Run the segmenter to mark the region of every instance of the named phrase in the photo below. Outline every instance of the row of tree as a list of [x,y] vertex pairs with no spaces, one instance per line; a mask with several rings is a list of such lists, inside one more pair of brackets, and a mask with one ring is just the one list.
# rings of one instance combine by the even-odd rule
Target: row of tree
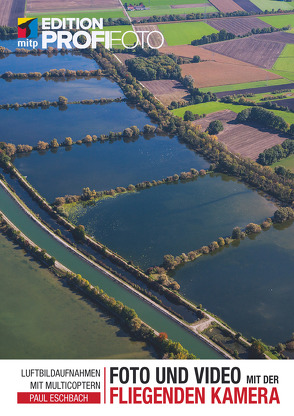
[[95,70],[80,70],[58,69],[60,70],[54,69],[49,70],[44,73],[37,72],[21,73],[14,73],[10,71],[3,73],[0,77],[7,80],[14,79],[29,79],[54,78],[66,78],[89,77],[94,77],[101,76],[103,72],[99,69]]
[[59,207],[65,204],[77,202],[82,201],[88,202],[89,201],[97,201],[104,198],[109,197],[114,197],[120,194],[139,191],[164,184],[175,183],[179,181],[189,181],[195,179],[199,176],[205,176],[207,172],[203,169],[199,171],[193,168],[188,172],[183,172],[179,175],[175,173],[173,176],[169,176],[160,180],[144,181],[139,183],[135,185],[131,184],[126,187],[117,187],[114,189],[100,191],[90,190],[90,187],[83,188],[83,191],[81,195],[67,195],[64,197],[57,197],[55,200],[54,205]]

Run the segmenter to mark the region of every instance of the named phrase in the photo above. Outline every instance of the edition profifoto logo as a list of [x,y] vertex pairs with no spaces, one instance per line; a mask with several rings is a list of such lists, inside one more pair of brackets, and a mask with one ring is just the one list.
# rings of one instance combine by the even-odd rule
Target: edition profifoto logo
[[38,19],[36,18],[18,18],[18,38],[37,38],[38,36]]

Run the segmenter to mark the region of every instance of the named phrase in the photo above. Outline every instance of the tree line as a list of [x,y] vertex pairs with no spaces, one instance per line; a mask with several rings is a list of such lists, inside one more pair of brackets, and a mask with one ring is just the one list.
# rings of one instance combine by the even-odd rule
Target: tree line
[[103,72],[99,69],[95,70],[76,70],[62,69],[56,70],[58,69],[53,69],[42,73],[38,72],[20,73],[14,73],[10,71],[6,71],[6,72],[0,75],[0,77],[6,80],[17,79],[32,79],[51,78],[67,78],[90,77],[94,77],[101,76]]

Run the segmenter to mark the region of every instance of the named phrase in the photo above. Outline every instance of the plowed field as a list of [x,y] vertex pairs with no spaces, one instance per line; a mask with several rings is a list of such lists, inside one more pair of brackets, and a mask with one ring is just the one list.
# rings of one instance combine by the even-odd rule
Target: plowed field
[[1,0],[0,11],[0,26],[10,26],[12,27],[17,26],[17,19],[20,17],[24,17],[25,5],[25,0]]
[[236,11],[243,11],[243,9],[237,4],[234,1],[230,0],[210,0],[210,3],[220,11],[226,13],[230,13]]
[[219,31],[223,29],[230,33],[236,34],[236,36],[245,34],[249,33],[253,29],[270,27],[270,24],[266,23],[255,17],[240,17],[236,18],[211,19],[208,21],[210,26],[211,26]]
[[76,0],[62,0],[64,1],[56,0],[27,0],[26,12],[31,13],[38,13],[51,12],[56,13],[60,11],[70,11],[108,9],[116,9],[121,7],[119,0],[82,0],[84,1]]
[[145,81],[141,82],[145,87],[165,105],[169,105],[172,101],[176,101],[185,100],[189,95],[188,91],[177,81],[173,80],[155,80],[153,81]]
[[234,0],[242,9],[248,12],[253,12],[257,13],[261,12],[261,8],[260,10],[255,4],[248,0]]

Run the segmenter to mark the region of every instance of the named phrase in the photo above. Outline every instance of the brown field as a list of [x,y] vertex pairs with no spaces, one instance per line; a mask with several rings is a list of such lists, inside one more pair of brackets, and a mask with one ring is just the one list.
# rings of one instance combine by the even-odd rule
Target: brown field
[[253,29],[270,27],[270,25],[266,23],[255,17],[239,17],[237,18],[232,18],[212,19],[208,20],[208,24],[219,31],[223,29],[230,33],[232,33],[237,36],[242,35],[249,33]]
[[258,35],[245,38],[227,41],[201,46],[201,48],[215,52],[248,63],[264,68],[271,69],[274,64],[281,53],[286,43],[278,42],[267,40],[268,37],[262,39],[259,37],[264,35]]
[[22,17],[24,17],[25,7],[25,0],[1,0],[0,13],[0,25],[3,26],[10,26],[12,27],[17,26],[17,18]]
[[75,11],[107,9],[112,9],[121,8],[119,0],[82,0],[84,1],[76,0],[62,0],[64,1],[56,0],[27,0],[26,12],[33,13],[41,13],[52,12],[56,13],[62,11]]
[[231,0],[210,0],[210,3],[220,11],[226,13],[230,13],[236,11],[242,11],[244,10],[233,1]]
[[[150,31],[148,32],[156,31],[160,32],[158,27],[157,25],[153,25],[149,24],[151,25],[135,25],[134,27],[136,32],[141,31]],[[160,34],[156,33],[155,33],[151,35],[150,34],[149,41],[151,45],[151,46],[156,47],[160,46],[162,42],[162,38]],[[142,44],[142,34],[138,34],[141,44]],[[163,46],[167,46],[166,40],[165,42],[164,40]],[[144,38],[146,44],[146,34]]]
[[236,119],[237,113],[234,112],[229,110],[224,110],[209,114],[203,118],[195,121],[192,123],[195,125],[201,126],[202,130],[206,130],[211,122],[217,120],[221,121],[223,123],[224,129],[222,133],[223,134],[227,130],[230,128],[229,122],[233,121]]
[[235,84],[282,78],[274,74],[253,66],[241,65],[233,65],[229,63],[216,62],[206,61],[207,62],[194,63],[181,65],[183,76],[187,75],[191,75],[195,81],[195,86],[198,88],[203,88],[224,85]]
[[267,130],[248,125],[235,123],[235,119],[237,114],[232,111],[226,110],[210,114],[203,119],[198,120],[192,123],[201,126],[205,131],[211,121],[219,120],[223,122],[224,130],[218,134],[219,141],[225,144],[230,152],[239,154],[244,157],[247,157],[253,160],[256,160],[261,152],[277,144],[281,144],[287,137],[276,133],[272,133]]
[[194,8],[201,7],[211,6],[211,4],[209,3],[198,3],[196,4],[185,4],[175,5],[171,5],[172,10],[173,9],[182,8],[191,8],[196,7]]
[[156,80],[152,81],[142,81],[141,84],[145,87],[159,100],[165,105],[167,106],[173,101],[178,101],[187,99],[189,95],[188,91],[177,81],[173,80]]

